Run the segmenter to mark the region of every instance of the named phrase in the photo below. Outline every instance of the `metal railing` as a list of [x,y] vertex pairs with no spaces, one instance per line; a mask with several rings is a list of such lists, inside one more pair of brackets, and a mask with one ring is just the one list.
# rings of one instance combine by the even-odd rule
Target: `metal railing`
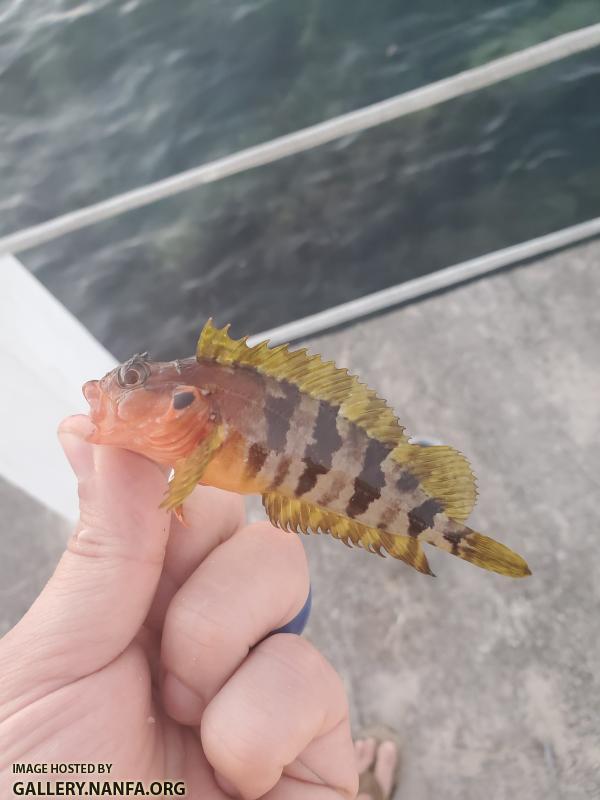
[[16,254],[69,233],[211,182],[279,160],[349,135],[354,134],[495,84],[600,45],[600,22],[557,37],[442,80],[272,140],[139,188],[0,238],[0,254]]
[[257,334],[249,339],[250,345],[269,338],[274,345],[307,337],[329,328],[349,322],[371,314],[465,282],[510,265],[547,253],[600,234],[600,217],[576,225],[448,267],[336,306],[320,312]]
[[[16,376],[11,391],[0,394],[0,473],[54,510],[70,518],[75,513],[76,501],[72,478],[57,443],[53,428],[57,419],[82,407],[79,387],[86,377],[102,374],[116,362],[93,337],[12,255],[95,223],[222,178],[266,164],[455,98],[600,45],[600,23],[556,38],[454,76],[237,153],[9,235],[0,239],[0,364],[5,374]],[[274,343],[305,337],[328,328],[482,275],[524,259],[531,258],[600,233],[600,217],[400,284],[265,332],[252,339],[270,338]],[[13,423],[27,408],[29,423],[23,427]],[[46,398],[41,411],[37,399],[40,395]]]

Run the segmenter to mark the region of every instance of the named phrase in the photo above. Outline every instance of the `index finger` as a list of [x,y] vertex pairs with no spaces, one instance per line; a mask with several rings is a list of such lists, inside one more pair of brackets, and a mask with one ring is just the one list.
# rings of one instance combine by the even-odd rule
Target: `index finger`
[[235,534],[245,523],[245,506],[243,496],[212,487],[198,485],[184,504],[185,526],[172,516],[163,570],[146,623],[154,630],[161,630],[167,608],[173,596],[206,557],[219,545]]
[[173,515],[171,523],[171,530],[165,558],[165,567],[173,580],[180,586],[191,574],[194,570],[214,549],[232,536],[241,527],[245,524],[245,504],[241,495],[209,486],[198,485],[184,504],[185,526]]

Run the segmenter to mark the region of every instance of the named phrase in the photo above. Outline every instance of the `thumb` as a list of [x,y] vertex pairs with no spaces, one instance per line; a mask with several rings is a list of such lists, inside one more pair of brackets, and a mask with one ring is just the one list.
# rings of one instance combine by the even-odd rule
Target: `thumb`
[[59,428],[59,438],[79,483],[80,517],[73,535],[52,577],[27,614],[9,635],[13,645],[26,645],[28,666],[36,662],[43,684],[58,678],[63,682],[76,679],[103,667],[123,651],[138,632],[149,610],[162,569],[171,516],[159,507],[165,488],[165,478],[157,466],[139,455],[116,448],[89,444],[84,438],[92,432],[92,423],[85,415],[66,419]]

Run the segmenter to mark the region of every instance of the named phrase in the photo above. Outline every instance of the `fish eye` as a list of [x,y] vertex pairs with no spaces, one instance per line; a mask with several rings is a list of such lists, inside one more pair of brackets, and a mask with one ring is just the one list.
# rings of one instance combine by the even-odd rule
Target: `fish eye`
[[144,384],[148,378],[150,373],[148,366],[142,361],[132,360],[120,367],[117,373],[117,383],[123,388],[133,388],[138,387]]

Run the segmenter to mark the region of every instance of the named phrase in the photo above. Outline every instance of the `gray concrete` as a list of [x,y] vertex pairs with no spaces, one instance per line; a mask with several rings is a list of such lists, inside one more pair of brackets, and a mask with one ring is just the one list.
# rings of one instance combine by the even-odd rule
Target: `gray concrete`
[[[471,518],[473,526],[511,545],[527,558],[534,575],[519,582],[481,571],[446,554],[427,551],[437,579],[423,577],[401,563],[346,548],[324,536],[305,539],[312,570],[315,609],[307,633],[342,674],[350,694],[355,730],[379,721],[396,728],[403,741],[403,774],[397,797],[412,800],[577,800],[600,796],[600,562],[597,549],[600,494],[600,243],[595,242],[472,284],[310,342],[310,348],[349,367],[390,401],[411,434],[432,436],[463,450],[470,458],[479,479],[480,500]],[[2,492],[4,559],[2,566],[2,621],[18,618],[56,558],[56,519],[25,523],[26,506],[6,514],[13,500]]]
[[0,635],[6,632],[26,611],[50,576],[67,540],[69,527],[63,519],[5,480],[0,477],[0,540],[2,544],[2,554],[0,558]]
[[309,342],[309,348],[349,368],[388,399],[411,435],[430,435],[460,449],[469,456],[479,480],[480,499],[471,519],[473,526],[513,546],[527,558],[534,576],[520,582],[496,576],[429,548],[428,556],[437,578],[429,579],[396,562],[346,548],[325,536],[306,538],[314,590],[314,612],[307,632],[343,675],[350,693],[355,730],[379,720],[397,729],[403,740],[404,777],[397,797],[409,800],[573,800],[600,796],[600,572],[598,510],[600,500],[600,246],[597,241],[457,289]]

